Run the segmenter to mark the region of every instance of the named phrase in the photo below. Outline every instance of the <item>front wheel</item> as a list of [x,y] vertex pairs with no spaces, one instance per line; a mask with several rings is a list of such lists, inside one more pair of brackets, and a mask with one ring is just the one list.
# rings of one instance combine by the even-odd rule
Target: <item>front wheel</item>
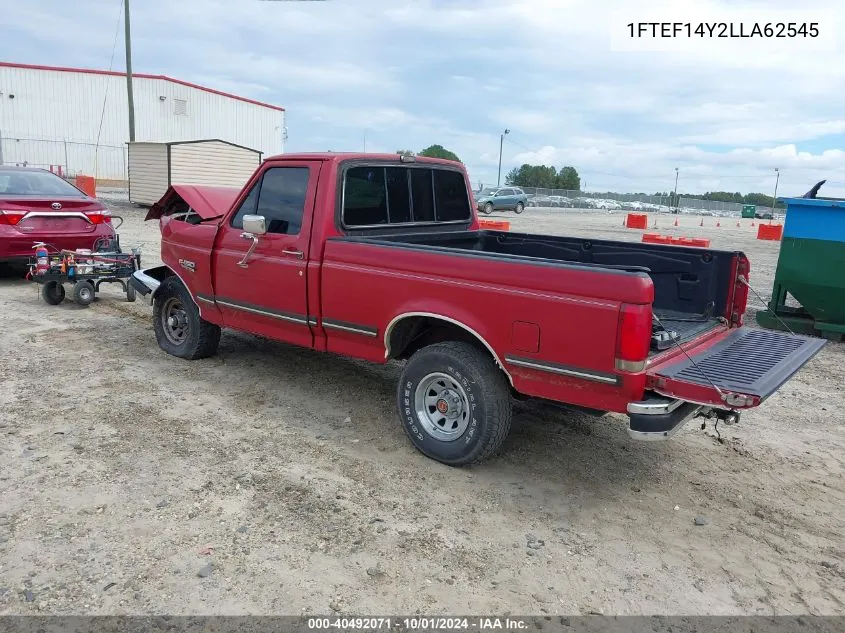
[[514,210],[516,214],[520,214],[523,212],[524,208],[524,204],[522,202],[518,202]]
[[221,332],[220,327],[201,318],[198,308],[185,286],[175,277],[168,277],[162,284],[156,294],[153,309],[153,324],[158,345],[167,353],[177,357],[192,360],[212,356],[217,350]]
[[442,342],[422,348],[409,359],[401,375],[397,395],[397,403],[403,428],[416,448],[428,457],[450,466],[462,466],[480,462],[490,457],[500,448],[510,430],[512,409],[507,379],[487,352],[465,342]]
[[482,208],[482,212],[487,215],[489,215],[493,212],[494,208],[493,204],[488,202],[488,203],[484,204]]

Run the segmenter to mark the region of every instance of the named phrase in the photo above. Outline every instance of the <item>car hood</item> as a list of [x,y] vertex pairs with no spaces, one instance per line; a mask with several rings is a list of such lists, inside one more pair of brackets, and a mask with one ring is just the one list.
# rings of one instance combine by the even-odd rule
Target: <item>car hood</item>
[[231,207],[241,190],[240,188],[202,185],[175,184],[170,186],[160,200],[151,206],[144,220],[159,219],[172,201],[176,198],[181,198],[204,220],[214,219],[223,216]]

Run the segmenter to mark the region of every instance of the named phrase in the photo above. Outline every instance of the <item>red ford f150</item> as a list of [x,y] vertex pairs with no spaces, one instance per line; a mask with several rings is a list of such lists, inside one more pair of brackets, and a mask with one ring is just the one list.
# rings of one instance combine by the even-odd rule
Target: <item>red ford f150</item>
[[416,448],[436,461],[457,466],[478,462],[494,454],[509,432],[513,399],[535,398],[596,411],[628,414],[630,436],[646,440],[668,438],[694,416],[737,422],[742,410],[758,406],[822,348],[824,340],[743,327],[748,291],[749,262],[743,253],[687,247],[479,230],[469,181],[462,165],[451,161],[383,155],[323,153],[282,155],[265,160],[242,190],[174,184],[146,216],[160,221],[162,266],[136,272],[132,285],[152,303],[156,339],[164,351],[187,360],[214,355],[223,327],[382,364],[392,359],[405,361],[396,396],[400,422]]

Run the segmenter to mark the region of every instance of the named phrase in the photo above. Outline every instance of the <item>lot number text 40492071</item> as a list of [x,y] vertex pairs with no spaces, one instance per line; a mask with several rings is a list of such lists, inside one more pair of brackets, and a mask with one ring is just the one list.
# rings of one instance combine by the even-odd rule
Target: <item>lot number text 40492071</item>
[[747,23],[743,22],[700,22],[696,23],[684,22],[631,22],[626,25],[631,38],[676,38],[681,37],[694,38],[815,38],[819,37],[819,28],[817,22],[804,23],[786,22]]

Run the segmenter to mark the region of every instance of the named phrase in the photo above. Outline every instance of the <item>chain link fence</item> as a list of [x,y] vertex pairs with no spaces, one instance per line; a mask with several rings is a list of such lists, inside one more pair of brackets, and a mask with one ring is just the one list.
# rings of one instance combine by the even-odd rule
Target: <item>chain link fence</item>
[[[585,191],[529,187],[520,187],[528,196],[528,207],[588,209],[598,209],[610,211],[625,211],[663,213],[674,213],[676,209],[673,203],[673,196],[669,194],[659,195],[583,192]],[[677,212],[682,214],[705,215],[728,217],[740,217],[744,205],[739,203],[714,201],[678,196]],[[756,206],[756,214],[772,214],[771,207]]]
[[127,147],[123,147],[59,139],[25,138],[4,135],[0,137],[0,164],[37,167],[51,170],[69,178],[79,175],[93,176],[100,182],[122,185],[128,181],[127,162]]

